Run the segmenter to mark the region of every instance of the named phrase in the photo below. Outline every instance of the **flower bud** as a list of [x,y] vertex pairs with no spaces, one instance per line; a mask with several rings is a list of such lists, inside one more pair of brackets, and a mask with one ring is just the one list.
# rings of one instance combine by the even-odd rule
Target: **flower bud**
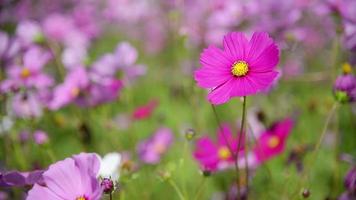
[[185,138],[189,141],[191,141],[196,135],[196,133],[194,129],[189,128],[189,130],[188,128],[185,132]]
[[102,178],[101,186],[103,190],[104,193],[109,194],[113,192],[114,190],[114,185],[113,181],[109,178],[104,178],[103,180]]

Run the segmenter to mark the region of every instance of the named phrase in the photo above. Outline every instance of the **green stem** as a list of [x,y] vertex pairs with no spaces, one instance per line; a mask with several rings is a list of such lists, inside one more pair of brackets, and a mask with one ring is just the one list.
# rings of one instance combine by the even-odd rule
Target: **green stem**
[[172,179],[169,179],[168,182],[174,189],[179,197],[180,199],[181,200],[185,200],[185,198],[182,192],[177,185]]
[[[320,147],[324,138],[331,120],[339,104],[335,103],[334,104],[329,112],[324,125],[323,128],[323,129],[318,141],[315,146],[311,156],[312,156],[310,163],[308,172],[306,169],[301,179],[301,184],[297,189],[299,190],[301,185],[304,185],[307,180],[309,181],[309,174],[311,170],[310,168],[312,167],[317,159],[318,153],[320,149]],[[292,195],[295,196],[298,192],[298,191]]]
[[[241,121],[240,130],[238,137],[238,143],[236,157],[235,161],[236,159],[237,170],[238,168],[238,161],[239,153],[238,153],[240,149],[241,145],[242,135],[244,135],[244,137],[247,137],[245,133],[244,132],[245,123],[246,119],[246,96],[244,96],[243,99],[242,117]],[[240,197],[240,180],[239,173],[236,174],[238,174],[237,183],[237,190],[238,200]],[[248,167],[246,166],[245,165],[246,169],[246,189],[248,193]],[[247,159],[247,157],[244,158]]]
[[205,181],[206,178],[204,176],[202,180],[200,183],[197,191],[195,195],[194,200],[198,200],[202,192],[204,187]]
[[226,136],[223,131],[220,120],[217,113],[215,106],[212,104],[211,104],[214,114],[216,121],[219,127],[220,131],[221,132],[231,154],[235,159],[234,162],[235,171],[236,175],[236,179],[238,183],[237,186],[238,187],[237,189],[239,195],[239,175],[238,160],[238,151],[235,155],[235,153],[232,148],[232,145],[231,145],[229,140],[226,137]]

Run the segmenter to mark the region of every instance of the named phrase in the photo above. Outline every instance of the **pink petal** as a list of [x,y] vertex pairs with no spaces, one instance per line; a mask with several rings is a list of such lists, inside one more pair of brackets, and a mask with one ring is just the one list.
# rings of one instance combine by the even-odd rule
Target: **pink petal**
[[220,49],[213,46],[209,46],[208,48],[203,51],[200,57],[200,62],[203,67],[210,68],[210,69],[226,71],[226,70],[230,70],[231,67],[234,61],[233,59],[228,56],[225,52]]
[[225,52],[227,52],[230,57],[233,58],[234,62],[241,60],[245,60],[248,52],[248,41],[244,35],[243,33],[237,32],[232,32],[234,33],[230,33],[225,36],[224,35],[223,43]]
[[46,187],[41,186],[37,184],[35,184],[31,190],[30,190],[26,199],[27,200],[62,200],[64,199],[58,196],[49,189]]
[[266,32],[255,32],[252,37],[249,43],[250,47],[247,59],[248,64],[249,63],[253,63],[265,50],[267,48],[274,43],[273,42],[273,41]]
[[250,66],[249,70],[254,72],[258,72],[269,71],[271,70],[278,64],[279,60],[279,52],[278,47],[274,44],[272,44],[266,48],[256,59],[250,61]]
[[233,78],[229,80],[211,91],[208,96],[208,99],[211,103],[216,105],[225,103],[229,100],[231,96],[230,94],[233,89],[235,89],[234,87],[234,83],[235,81]]
[[230,77],[231,79],[231,72],[228,70],[224,70],[226,71],[218,70],[204,67],[195,71],[194,76],[195,79],[200,87],[207,88],[212,88],[222,84],[228,80]]
[[80,172],[76,166],[74,161],[72,158],[68,158],[64,160],[51,165],[47,171],[43,174],[44,180],[47,186],[51,191],[59,196],[63,199],[74,199],[78,196],[83,195],[85,191],[82,187],[81,178]]
[[266,72],[262,72],[258,73],[254,72],[250,72],[246,77],[251,83],[255,84],[257,90],[260,91],[265,89],[270,86],[273,82],[273,80],[277,77],[278,73],[277,71],[268,71]]

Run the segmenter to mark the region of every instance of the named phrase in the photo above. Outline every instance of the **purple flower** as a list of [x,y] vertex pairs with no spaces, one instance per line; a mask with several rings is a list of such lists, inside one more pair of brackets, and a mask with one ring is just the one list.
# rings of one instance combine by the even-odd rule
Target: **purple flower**
[[345,183],[345,186],[350,193],[354,193],[356,196],[356,167],[354,167],[350,169],[347,174],[345,178],[344,185]]
[[356,79],[354,75],[352,74],[343,74],[338,77],[335,82],[333,91],[335,96],[338,101],[344,103],[348,102],[352,102],[356,101]]
[[155,164],[159,163],[160,160],[162,155],[166,152],[171,145],[173,141],[173,135],[170,129],[163,127],[159,129],[158,129],[154,135],[148,139],[143,141],[139,143],[138,148],[138,153],[140,158],[144,163],[151,164]]
[[51,165],[48,170],[43,173],[43,184],[35,184],[28,194],[26,200],[46,200],[50,199],[57,200],[99,200],[102,195],[102,190],[99,182],[96,177],[100,166],[100,162],[98,157],[96,154],[88,153],[82,153],[58,162]]
[[47,143],[49,141],[48,134],[45,132],[41,130],[38,130],[34,132],[33,135],[34,140],[36,144],[41,145]]
[[27,172],[22,172],[14,171],[4,172],[0,173],[0,187],[20,187],[28,185],[31,185],[41,181],[43,172],[45,172],[42,170],[35,170],[37,171]]
[[13,97],[12,102],[12,108],[14,112],[14,113],[17,117],[30,118],[34,117],[36,118],[42,116],[42,112],[43,107],[37,94],[32,92],[27,92],[23,93],[18,93]]
[[2,83],[2,90],[8,91],[11,87],[16,86],[29,88],[32,87],[39,89],[47,88],[53,84],[53,79],[49,76],[42,72],[42,70],[46,63],[50,60],[51,56],[49,52],[44,51],[37,46],[33,46],[26,51],[23,57],[23,61],[22,65],[14,65],[9,67],[8,72],[8,79]]
[[23,21],[21,21],[18,25],[16,30],[16,34],[24,46],[28,46],[35,42],[37,42],[41,40],[42,38],[42,30],[39,23],[35,21],[27,20]]
[[0,59],[2,62],[6,62],[12,59],[19,51],[21,46],[19,40],[16,38],[10,38],[7,33],[0,31]]
[[69,73],[66,77],[64,83],[63,83],[59,85],[55,88],[52,101],[49,104],[49,108],[56,110],[70,103],[78,98],[81,93],[85,90],[86,90],[89,85],[89,78],[87,73],[84,67],[79,66],[69,72]]

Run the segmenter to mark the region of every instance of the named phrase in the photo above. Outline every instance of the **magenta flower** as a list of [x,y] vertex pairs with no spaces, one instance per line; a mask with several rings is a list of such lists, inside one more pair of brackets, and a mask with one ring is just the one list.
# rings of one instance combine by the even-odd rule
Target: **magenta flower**
[[226,168],[232,166],[234,162],[234,158],[233,155],[237,153],[242,156],[242,150],[237,151],[238,145],[238,139],[234,138],[228,125],[224,124],[221,132],[219,129],[218,135],[217,142],[212,141],[209,137],[205,136],[199,139],[196,143],[196,148],[194,152],[194,156],[204,170],[214,171]]
[[142,120],[150,117],[153,113],[155,109],[158,105],[159,104],[158,100],[152,99],[154,100],[151,100],[145,105],[137,107],[132,114],[132,118],[135,120]]
[[26,199],[31,200],[99,200],[102,194],[102,190],[96,177],[100,166],[100,162],[98,157],[96,154],[86,153],[81,153],[81,154],[73,156],[73,158],[67,158],[51,165],[48,170],[43,173],[43,184],[35,184],[31,190],[30,190]]
[[258,163],[264,162],[280,154],[284,151],[286,141],[292,129],[294,123],[292,119],[288,118],[285,119],[276,123],[268,130],[267,130],[258,138],[257,143],[253,150],[255,156]]
[[165,127],[158,129],[154,135],[148,139],[143,141],[139,143],[138,148],[138,153],[140,158],[144,163],[151,164],[155,164],[159,163],[160,160],[162,155],[166,152],[171,145],[173,141],[173,135],[170,129],[168,128],[163,128]]
[[267,33],[261,32],[255,32],[249,42],[244,34],[239,32],[234,32],[226,35],[223,41],[224,49],[222,50],[214,46],[211,46],[204,50],[201,56],[200,60],[202,67],[195,72],[195,79],[200,87],[213,89],[208,96],[209,101],[213,104],[221,104],[226,102],[231,98],[252,95],[267,88],[273,81],[279,73],[274,69],[279,61],[279,51],[277,46]]
[[350,73],[346,74],[339,75],[335,81],[333,91],[334,95],[336,99],[337,100],[342,103],[352,102],[356,101],[356,77],[352,74]]

